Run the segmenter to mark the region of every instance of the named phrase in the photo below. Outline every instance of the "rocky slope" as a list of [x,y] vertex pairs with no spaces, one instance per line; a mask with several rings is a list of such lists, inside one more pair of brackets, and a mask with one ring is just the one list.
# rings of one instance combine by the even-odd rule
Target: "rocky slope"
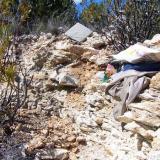
[[[28,103],[23,108],[18,111],[18,115],[24,122],[16,122],[14,127],[15,131],[12,136],[7,138],[5,143],[1,143],[0,152],[0,157],[5,160],[18,159],[28,159],[45,160],[52,159],[63,160],[67,159],[76,160],[76,159],[83,160],[157,160],[160,156],[159,148],[160,140],[160,128],[159,110],[160,104],[159,100],[160,94],[159,80],[160,78],[159,73],[152,78],[150,86],[146,91],[138,96],[140,100],[136,103],[129,104],[130,111],[126,112],[124,116],[120,117],[119,122],[115,121],[112,115],[112,109],[114,100],[104,92],[106,84],[99,81],[95,75],[100,70],[100,66],[107,63],[114,52],[108,47],[106,38],[95,33],[83,43],[79,44],[69,39],[63,35],[56,37],[49,33],[47,34],[42,33],[40,36],[31,35],[19,37],[19,55],[16,57],[21,60],[21,64],[28,70],[31,77],[33,74],[33,81],[29,89]],[[123,131],[121,127],[120,122],[128,123]]]

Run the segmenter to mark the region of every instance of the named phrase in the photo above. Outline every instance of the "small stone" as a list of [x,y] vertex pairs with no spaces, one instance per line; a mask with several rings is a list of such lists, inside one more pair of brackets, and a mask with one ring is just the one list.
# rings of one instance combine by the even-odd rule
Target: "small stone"
[[51,72],[49,76],[49,79],[53,81],[55,81],[57,76],[58,76],[58,74],[56,70],[52,72]]
[[44,137],[38,136],[34,138],[30,141],[30,142],[25,145],[25,148],[28,153],[32,153],[35,149],[37,149],[41,148],[45,146]]
[[53,111],[53,106],[48,106],[43,109],[49,112]]
[[15,129],[16,131],[20,131],[22,128],[22,124],[18,124]]
[[71,147],[71,144],[69,143],[63,143],[65,144],[61,144],[61,148],[68,149],[72,148]]
[[80,129],[81,131],[86,132],[92,132],[94,130],[92,128],[86,127],[82,127],[81,125]]
[[95,32],[93,32],[92,36],[87,38],[87,41],[84,43],[96,49],[101,49],[101,48],[106,46],[106,42],[105,44],[106,40],[107,42],[106,37],[103,37]]
[[98,92],[94,92],[96,93],[86,95],[85,99],[87,103],[95,107],[102,108],[103,108],[104,104],[104,99]]
[[58,81],[59,81],[59,85],[64,86],[66,86],[77,87],[79,83],[79,80],[75,78],[75,77],[70,75],[66,73],[62,73],[64,72],[60,73],[57,77]]
[[42,110],[42,106],[40,105],[38,105],[36,109],[38,111],[36,112],[41,112]]
[[48,127],[49,129],[53,129],[54,127],[54,121],[50,120],[48,122]]
[[103,118],[97,117],[95,121],[97,124],[101,126],[103,123]]
[[101,127],[102,127],[102,129],[107,131],[110,132],[111,132],[112,128],[108,123],[103,123]]
[[46,36],[47,39],[51,39],[52,38],[52,34],[51,33],[47,33]]
[[152,144],[152,148],[155,150],[160,150],[160,137],[156,137],[155,139],[154,137]]
[[93,62],[99,66],[104,65],[105,65],[109,62],[109,58],[107,54],[106,56],[106,51],[103,51],[103,50],[99,52],[99,54],[91,56],[89,60],[91,62]]
[[76,141],[76,137],[74,135],[67,138],[68,143],[69,142],[75,142]]
[[43,129],[41,132],[45,137],[48,136],[49,132],[48,129]]
[[54,142],[58,142],[59,138],[56,134],[53,139]]
[[31,106],[31,110],[33,110],[37,108],[37,106],[33,105]]
[[39,159],[46,160],[50,160],[48,159],[53,160],[68,160],[69,156],[69,152],[68,151],[64,149],[60,149],[56,148],[57,149],[42,150],[41,150],[37,153],[35,157],[37,157],[34,159],[39,160]]
[[74,153],[78,153],[79,151],[80,150],[76,147],[77,148],[73,148],[72,151]]
[[105,140],[107,138],[106,135],[100,135],[101,140]]
[[150,130],[144,126],[140,125],[139,124],[135,122],[130,122],[132,123],[128,123],[127,126],[126,124],[124,128],[127,130],[128,130],[134,133],[135,134],[139,134],[148,140],[152,140],[154,136],[154,131],[152,130]]
[[120,122],[129,123],[133,122],[134,117],[135,118],[133,114],[133,112],[129,111],[127,112],[125,112],[124,115],[118,117],[117,120]]
[[63,140],[66,140],[67,139],[67,135],[65,134],[64,134],[61,136]]
[[71,160],[78,160],[77,157],[76,153],[70,152],[69,157]]
[[80,144],[85,144],[86,142],[86,138],[85,138],[81,136],[80,136],[76,138],[76,141]]
[[69,158],[69,154],[68,150],[62,149],[54,149],[54,159],[61,160],[67,160]]
[[70,147],[72,148],[76,148],[78,145],[78,143],[76,142],[72,143],[74,142],[70,143]]
[[56,88],[55,87],[54,83],[50,80],[49,80],[45,82],[45,90],[48,91],[52,91]]
[[160,90],[160,73],[157,73],[156,75],[152,77],[150,84],[150,88],[154,88],[155,89]]

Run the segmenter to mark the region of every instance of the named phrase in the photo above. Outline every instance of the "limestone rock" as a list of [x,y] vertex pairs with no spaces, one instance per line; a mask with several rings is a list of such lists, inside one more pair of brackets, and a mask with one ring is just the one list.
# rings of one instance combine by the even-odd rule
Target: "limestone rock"
[[90,51],[85,52],[83,53],[81,58],[83,59],[81,60],[90,60],[91,57],[95,55],[97,55],[97,53]]
[[40,132],[46,137],[47,137],[49,133],[48,129],[44,129]]
[[97,117],[95,121],[97,124],[101,126],[103,123],[103,118]]
[[155,89],[160,90],[160,73],[157,73],[156,75],[152,77],[150,84],[150,88],[154,88]]
[[28,153],[32,153],[35,149],[38,149],[44,147],[45,143],[44,141],[44,137],[38,136],[34,138],[30,141],[30,142],[25,145],[25,148]]
[[106,50],[103,50],[99,51],[99,53],[94,55],[91,57],[90,57],[89,61],[93,62],[98,65],[100,66],[101,65],[106,65],[109,61],[110,60],[109,55],[112,53],[110,51]]
[[104,97],[103,97],[97,92],[95,92],[95,93],[87,95],[86,94],[86,98],[85,98],[87,103],[95,107],[100,107],[101,109],[104,105]]
[[160,101],[160,91],[159,90],[148,88],[150,89],[145,90],[144,92],[137,96],[141,99],[147,101]]
[[99,53],[97,52],[100,52],[95,49],[91,47],[87,47],[79,45],[73,45],[69,47],[66,51],[76,54],[78,56],[80,56],[87,52],[90,52],[91,55],[95,55]]
[[69,40],[63,40],[61,41],[57,41],[54,46],[56,50],[62,50],[66,51],[70,49],[68,48],[70,48],[74,45],[72,44],[71,43]]
[[54,67],[59,64],[65,64],[71,62],[77,58],[77,55],[73,53],[61,50],[54,50],[52,49],[49,51],[51,55],[47,62],[49,67]]
[[155,139],[154,137],[152,144],[152,148],[155,150],[160,150],[160,137],[156,137]]
[[101,36],[95,32],[92,33],[94,34],[90,37],[88,37],[84,44],[88,45],[96,49],[101,49],[101,48],[106,46],[106,42],[105,44],[106,40],[106,38],[102,36]]
[[85,138],[81,136],[80,136],[76,138],[76,142],[77,142],[81,144],[85,144],[86,142],[86,138]]
[[68,74],[69,73],[62,73],[64,72],[60,73],[57,77],[58,83],[59,81],[59,85],[64,86],[66,86],[77,87],[79,83],[79,80],[77,79],[73,76]]
[[49,79],[53,81],[55,81],[58,75],[57,71],[55,70],[49,74]]
[[75,113],[74,117],[76,124],[80,126],[85,129],[86,128],[96,128],[98,126],[96,122],[95,123],[95,118],[90,111],[85,111],[87,112],[82,111],[81,112]]
[[77,23],[69,29],[65,34],[70,37],[70,38],[79,42],[81,42],[85,40],[92,32],[90,29],[79,23]]
[[131,109],[138,109],[138,111],[141,110],[147,111],[153,114],[154,115],[155,115],[159,116],[160,114],[160,102],[156,101],[152,102],[153,101],[143,101],[145,102],[136,103],[132,103],[128,106],[130,110]]
[[48,91],[53,91],[54,90],[56,86],[51,80],[47,80],[46,82],[45,80],[44,87],[45,85],[45,90]]
[[74,136],[69,136],[67,139],[68,142],[75,142],[76,141],[76,137],[73,135]]
[[54,148],[56,149],[49,149],[41,150],[36,154],[36,158],[34,159],[39,160],[50,160],[48,159],[53,160],[67,160],[69,158],[69,154],[68,150],[62,149],[58,149]]
[[132,123],[127,123],[129,124],[125,125],[125,129],[130,131],[136,134],[139,134],[148,140],[152,140],[154,136],[154,131],[150,130],[146,128],[144,127],[146,126],[139,125],[139,124],[135,122],[130,122]]
[[[99,35],[94,33],[92,37],[88,37],[86,42],[80,44],[73,41],[62,36],[55,37],[50,34],[43,33],[39,37],[27,36],[25,42],[22,46],[22,57],[24,60],[23,64],[27,69],[31,70],[31,75],[33,75],[33,82],[28,90],[27,104],[17,112],[21,118],[28,122],[18,126],[18,120],[13,127],[14,133],[10,138],[19,138],[17,142],[22,142],[21,137],[26,141],[32,137],[35,137],[25,145],[24,153],[22,158],[17,155],[16,158],[13,156],[23,145],[16,145],[10,154],[13,147],[9,145],[6,150],[5,145],[0,139],[0,158],[6,159],[2,155],[7,155],[8,159],[28,159],[30,154],[32,156],[36,155],[35,159],[54,159],[77,159],[86,160],[90,159],[125,160],[147,160],[149,151],[152,151],[149,156],[151,160],[159,158],[160,142],[160,135],[159,131],[160,123],[160,92],[157,79],[154,85],[153,77],[151,88],[147,89],[144,93],[139,96],[143,101],[139,103],[133,103],[129,105],[129,109],[124,115],[119,117],[119,121],[127,123],[125,127],[129,132],[125,130],[122,133],[120,123],[114,120],[112,113],[112,108],[115,101],[111,96],[105,94],[105,89],[108,84],[102,82],[103,76],[98,79],[94,76],[97,72],[100,66],[108,63],[111,54],[111,50],[107,48],[105,39]],[[0,131],[0,138],[5,138]],[[0,85],[0,93],[4,86]],[[71,153],[76,154],[70,158]],[[135,132],[138,136],[132,136]],[[139,150],[141,146],[141,151],[137,151],[137,147]],[[141,143],[140,139],[145,140]],[[65,90],[67,89],[71,88],[71,90]],[[33,136],[39,134],[39,136]]]
[[151,127],[160,127],[160,120],[159,116],[160,102],[156,102],[144,101],[145,102],[137,103],[132,103],[128,105],[129,109],[131,109],[134,115],[134,117],[130,118],[133,120],[141,123],[145,125],[147,125]]
[[83,54],[87,52],[91,55],[94,55],[98,53],[98,51],[90,46],[79,45],[75,45],[73,44],[68,40],[62,40],[64,41],[60,41],[56,42],[54,48],[55,46],[55,50],[59,50],[63,51],[61,50],[72,53],[78,56],[79,57],[83,55]]
[[47,60],[51,55],[52,54],[45,49],[47,48],[42,48],[38,49],[38,50],[34,52],[34,55],[32,59],[35,64],[36,67],[42,68],[46,62]]
[[94,130],[92,128],[81,126],[80,129],[82,132],[92,132]]
[[155,34],[151,40],[145,40],[144,43],[145,44],[149,46],[152,46],[160,44],[160,34],[156,34],[156,36]]
[[159,151],[160,149],[160,130],[159,128],[156,132],[155,130],[155,136],[152,143],[152,149],[156,151]]
[[110,132],[111,132],[112,128],[108,123],[103,123],[101,127],[102,129],[107,131]]
[[38,81],[47,79],[48,77],[47,72],[43,72],[45,71],[41,72],[35,72],[33,78],[34,81],[38,80]]
[[117,120],[120,122],[129,123],[133,122],[135,118],[133,114],[133,112],[129,111],[127,112],[125,112],[124,115],[118,117]]

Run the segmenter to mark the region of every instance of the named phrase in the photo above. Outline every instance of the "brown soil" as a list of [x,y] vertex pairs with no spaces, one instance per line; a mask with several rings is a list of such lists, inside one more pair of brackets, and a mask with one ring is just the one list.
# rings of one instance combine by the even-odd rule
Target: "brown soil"
[[71,68],[71,73],[76,76],[80,79],[80,86],[82,86],[82,87],[87,84],[90,83],[91,76],[92,78],[94,74],[95,75],[98,69],[97,65],[93,64],[89,62],[81,62],[80,64]]

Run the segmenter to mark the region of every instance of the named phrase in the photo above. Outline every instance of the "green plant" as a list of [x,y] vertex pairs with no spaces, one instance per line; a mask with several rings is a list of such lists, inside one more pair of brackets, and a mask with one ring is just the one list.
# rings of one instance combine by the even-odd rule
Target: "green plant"
[[[142,42],[146,39],[150,38],[155,34],[160,32],[160,0],[127,0],[125,4],[123,0],[103,0],[101,4],[97,4],[95,3],[91,0],[91,4],[84,10],[81,16],[83,22],[86,23],[86,22],[90,24],[95,29],[100,32],[107,35],[108,39],[109,39],[111,44],[113,44],[114,48],[119,51],[128,47],[128,46],[133,44],[137,42]],[[88,0],[83,0],[84,4]]]
[[88,26],[93,28],[97,30],[97,31],[105,27],[108,23],[108,13],[105,5],[103,4],[105,3],[102,3],[98,4],[93,2],[88,6],[86,8],[84,4],[84,6],[85,8],[82,13],[80,17],[80,18],[82,22],[83,23]]
[[[4,13],[3,14],[3,16],[0,14],[0,23],[1,21],[12,24],[14,32],[18,34],[29,33],[34,31],[35,29],[36,24],[38,29],[42,28],[37,26],[42,23],[45,25],[52,19],[53,21],[60,21],[58,22],[64,21],[70,24],[74,24],[76,17],[76,13],[75,4],[73,0],[60,0],[62,1],[56,0],[20,0],[22,1],[14,0],[1,0],[0,5],[0,13]],[[39,31],[43,31],[43,29]],[[54,20],[53,19],[54,16]]]
[[[6,133],[12,133],[8,131],[11,131],[10,127],[13,123],[15,119],[16,114],[19,108],[23,106],[26,100],[27,96],[28,87],[31,81],[27,82],[27,72],[22,69],[21,65],[17,59],[15,59],[15,54],[14,56],[13,48],[17,49],[16,48],[15,44],[16,40],[16,34],[13,29],[12,21],[10,21],[10,17],[12,16],[12,12],[9,11],[9,2],[13,2],[8,0],[7,3],[3,3],[3,8],[1,5],[0,14],[0,21],[1,19],[0,28],[0,80],[0,127],[2,127]],[[20,22],[18,19],[18,24],[22,22],[22,18]]]
[[54,16],[58,16],[62,13],[66,12],[68,10],[72,11],[72,8],[74,11],[74,1],[72,0],[63,0],[59,1],[55,0],[29,0],[29,2],[32,8],[31,13],[32,16],[37,18],[41,18],[48,17],[46,18],[53,16],[54,13]]
[[73,0],[63,0],[59,1],[55,0],[47,0],[49,1],[41,0],[29,0],[31,7],[32,7],[31,10],[29,23],[31,28],[31,32],[34,33],[46,32],[57,33],[59,27],[65,26],[69,26],[73,25],[76,19],[76,13],[75,4]]

